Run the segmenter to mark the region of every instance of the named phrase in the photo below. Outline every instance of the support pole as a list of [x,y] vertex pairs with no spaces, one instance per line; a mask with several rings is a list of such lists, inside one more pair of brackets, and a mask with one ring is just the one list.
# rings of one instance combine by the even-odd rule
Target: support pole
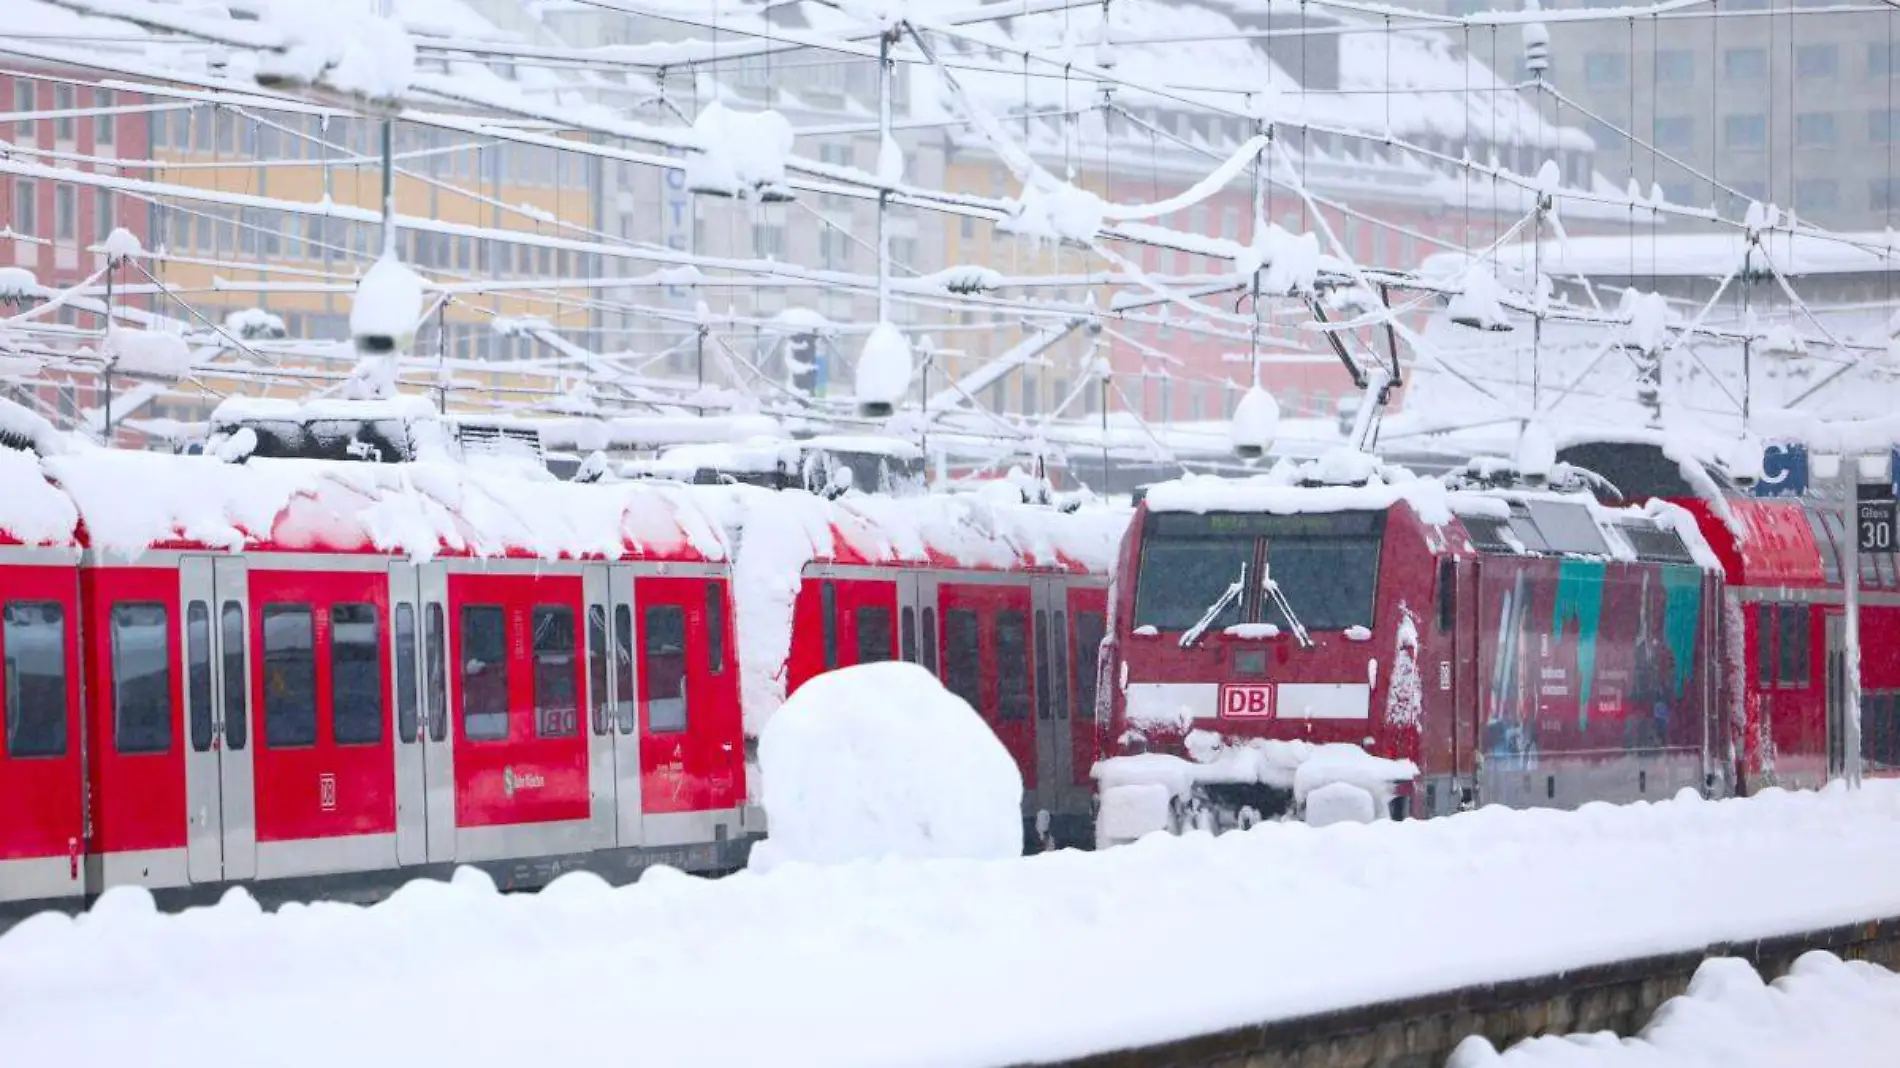
[[[881,35],[879,43],[879,159],[881,168],[885,149],[892,141],[892,93],[893,65],[891,47],[898,29],[893,27]],[[890,192],[889,188],[880,188],[878,196],[877,238],[878,246],[877,318],[879,323],[889,322],[890,278],[889,233],[888,220]]]
[[1860,599],[1859,530],[1858,513],[1859,455],[1851,453],[1841,456],[1839,480],[1843,497],[1843,519],[1847,532],[1845,551],[1844,662],[1843,755],[1844,775],[1849,789],[1858,789],[1861,784],[1861,704],[1859,603]]

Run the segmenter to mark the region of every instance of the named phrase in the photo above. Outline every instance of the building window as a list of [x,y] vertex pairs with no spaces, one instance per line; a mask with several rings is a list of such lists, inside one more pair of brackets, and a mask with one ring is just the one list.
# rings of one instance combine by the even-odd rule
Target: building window
[[55,134],[57,140],[70,140],[74,138],[76,124],[71,112],[76,107],[74,86],[66,84],[56,84],[53,91],[54,109],[62,113],[55,118]]
[[1628,54],[1614,52],[1598,52],[1585,55],[1585,82],[1592,86],[1622,85],[1628,80]]
[[1875,110],[1868,113],[1868,140],[1874,143],[1887,143],[1893,139],[1894,122],[1892,110]]
[[1798,46],[1796,53],[1796,70],[1798,78],[1833,78],[1838,74],[1839,58],[1838,46],[1831,44],[1814,44]]
[[95,229],[97,240],[102,243],[109,237],[115,226],[115,214],[113,194],[110,189],[99,188],[94,190],[95,208]]
[[1694,119],[1690,116],[1667,116],[1654,119],[1654,141],[1660,147],[1667,149],[1686,149],[1692,147],[1694,139]]
[[54,195],[55,229],[54,238],[59,241],[71,241],[75,239],[77,225],[76,190],[72,185],[64,183],[55,184]]
[[14,233],[28,237],[37,235],[37,192],[35,182],[28,180],[20,180],[15,183],[13,206],[13,217],[10,226]]
[[1687,50],[1660,50],[1655,53],[1654,79],[1659,84],[1688,84],[1694,80],[1694,52]]
[[1724,75],[1728,80],[1747,81],[1760,80],[1766,78],[1768,65],[1766,49],[1758,48],[1737,48],[1724,51]]
[[1873,77],[1887,77],[1896,72],[1894,59],[1896,52],[1895,45],[1891,42],[1876,42],[1869,44],[1867,58],[1868,76]]
[[[15,111],[21,113],[36,111],[36,86],[34,82],[23,78],[15,78],[14,83],[14,91],[13,102]],[[24,118],[16,123],[17,134],[24,137],[32,137],[35,131],[34,120]]]
[[1870,199],[1869,208],[1873,211],[1891,211],[1900,206],[1900,180],[1890,176],[1870,181]]
[[1725,115],[1724,122],[1724,146],[1733,149],[1750,149],[1763,147],[1766,142],[1766,126],[1765,117],[1760,114]]
[[1796,144],[1805,147],[1833,146],[1836,142],[1836,127],[1834,114],[1830,112],[1800,113],[1796,119]]
[[1804,212],[1820,209],[1833,209],[1839,205],[1839,183],[1833,179],[1805,179],[1796,182],[1796,207]]
[[[96,144],[103,145],[112,144],[115,140],[116,116],[111,114],[96,114],[94,120],[94,139]],[[99,108],[110,108],[115,106],[115,96],[112,90],[100,89],[94,92],[95,106]]]

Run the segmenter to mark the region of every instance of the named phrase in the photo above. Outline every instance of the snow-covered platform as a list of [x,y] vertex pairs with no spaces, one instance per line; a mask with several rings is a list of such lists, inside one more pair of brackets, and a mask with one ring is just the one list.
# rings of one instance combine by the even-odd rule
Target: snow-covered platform
[[660,870],[622,891],[572,876],[536,896],[499,896],[479,877],[411,885],[380,906],[315,905],[263,915],[245,898],[178,915],[157,915],[137,891],[114,891],[87,917],[39,916],[0,938],[0,1044],[11,1062],[194,1068],[561,1065],[988,1066],[1067,1057],[1561,969],[1900,915],[1900,785],[1871,782],[1865,790],[1587,809],[1574,813],[1483,810],[1429,823],[1275,824],[1218,838],[1161,836],[1096,854],[1054,853],[1021,860],[860,863],[827,869],[795,864],[710,882]]

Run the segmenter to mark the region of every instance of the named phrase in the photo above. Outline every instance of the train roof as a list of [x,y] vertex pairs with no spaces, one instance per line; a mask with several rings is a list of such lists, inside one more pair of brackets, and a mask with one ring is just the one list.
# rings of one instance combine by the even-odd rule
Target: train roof
[[154,548],[401,553],[420,559],[446,556],[637,559],[684,562],[725,558],[727,546],[718,524],[677,487],[635,484],[585,485],[448,463],[355,463],[257,458],[234,464],[209,456],[186,456],[92,448],[44,458],[43,470],[77,507],[86,545],[110,557],[130,557]]

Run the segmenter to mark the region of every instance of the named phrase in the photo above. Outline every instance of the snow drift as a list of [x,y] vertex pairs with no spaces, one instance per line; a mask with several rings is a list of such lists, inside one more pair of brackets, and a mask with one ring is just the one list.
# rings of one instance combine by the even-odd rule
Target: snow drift
[[792,860],[828,863],[891,857],[996,859],[1021,855],[1021,777],[1014,760],[978,714],[921,667],[900,661],[847,667],[815,677],[793,694],[769,723],[760,740],[759,756],[770,837],[752,851],[751,867],[764,871]]

